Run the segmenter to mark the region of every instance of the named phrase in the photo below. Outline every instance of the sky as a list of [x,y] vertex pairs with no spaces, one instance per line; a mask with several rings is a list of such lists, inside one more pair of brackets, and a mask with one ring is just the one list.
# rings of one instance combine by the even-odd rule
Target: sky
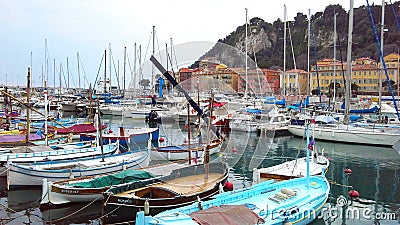
[[[126,87],[131,80],[129,74],[133,71],[134,53],[134,43],[141,47],[142,63],[148,60],[152,52],[152,30],[155,25],[155,51],[171,47],[171,39],[174,46],[195,42],[206,42],[212,44],[225,37],[245,23],[246,7],[249,19],[259,17],[271,23],[279,18],[283,20],[285,3],[289,20],[293,20],[298,12],[308,15],[308,10],[313,14],[324,10],[329,4],[340,4],[348,12],[351,0],[309,0],[305,1],[293,0],[274,1],[270,0],[212,0],[194,1],[172,0],[168,1],[152,0],[70,0],[66,1],[42,0],[0,0],[0,7],[1,11],[0,16],[1,29],[0,42],[0,84],[26,86],[28,66],[32,69],[31,76],[32,86],[42,86],[42,78],[47,79],[47,86],[59,86],[59,74],[62,74],[62,86],[78,87],[80,77],[82,87],[87,87],[104,76],[102,58],[106,49],[108,54],[111,46],[113,63],[111,80],[116,82],[116,73],[123,77],[123,65],[126,61]],[[354,7],[366,5],[366,1],[354,0]],[[370,4],[381,5],[382,1],[370,1]],[[128,60],[124,61],[124,50],[125,46]],[[79,70],[77,55],[79,54]]]

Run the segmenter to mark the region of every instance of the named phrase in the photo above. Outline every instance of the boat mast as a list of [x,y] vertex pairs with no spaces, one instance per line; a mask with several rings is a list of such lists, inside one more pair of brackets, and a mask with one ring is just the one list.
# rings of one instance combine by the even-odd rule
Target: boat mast
[[354,0],[350,0],[349,22],[348,34],[348,38],[347,59],[347,72],[346,77],[345,96],[345,113],[344,122],[347,124],[349,121],[349,117],[350,97],[350,89],[352,65],[351,53],[352,49],[352,43],[353,23],[353,14],[354,10],[353,8]]
[[[382,115],[381,111],[382,103],[382,79],[384,71],[383,68],[383,59],[382,57],[381,62],[379,77],[379,96],[378,100],[379,106],[379,121],[382,122]],[[381,19],[381,39],[380,44],[381,42],[380,49],[383,56],[383,52],[384,38],[384,27],[385,9],[385,0],[382,0]]]
[[336,19],[337,14],[338,13],[334,12],[334,28],[333,45],[334,49],[333,56],[333,89],[333,106],[335,105],[336,95],[336,38],[337,40]]
[[77,58],[78,72],[78,85],[79,91],[81,89],[81,85],[80,72],[80,64],[79,60],[80,62],[79,57],[79,52],[77,52]]
[[44,103],[45,109],[44,113],[45,123],[44,131],[45,139],[45,145],[48,146],[48,108],[48,94],[47,85],[47,81],[45,81],[44,84]]
[[[188,139],[188,152],[189,156],[188,154],[189,161],[188,162],[190,166],[192,157],[191,146],[191,141],[190,128],[191,130],[190,123],[190,105],[191,104],[187,103],[187,110],[188,118],[187,116],[188,128],[188,135],[187,133]],[[199,144],[201,144],[200,142]],[[199,122],[200,124],[200,121]],[[204,152],[203,153],[204,155]]]
[[70,79],[69,68],[68,56],[67,59],[67,93],[70,87],[69,84],[70,86],[70,81],[69,83]]
[[134,43],[134,64],[133,79],[133,87],[134,95],[138,94],[137,93],[136,84],[136,71],[137,73],[136,69],[137,70],[136,66],[137,62],[137,45],[138,44]]
[[[109,77],[110,83],[110,91],[111,93],[111,88],[112,72],[112,56],[111,47],[111,43],[109,43],[109,73],[110,79]],[[107,86],[105,82],[106,91],[107,90]]]
[[247,61],[248,55],[248,26],[248,10],[249,9],[245,8],[246,13],[245,30],[245,90],[244,97],[247,98],[248,90],[248,59]]
[[[155,51],[155,26],[153,26],[152,37],[152,54],[154,57]],[[152,94],[156,93],[155,92],[154,81],[155,77],[154,79],[154,66],[152,63],[151,74],[152,75],[151,82],[151,87],[153,92]]]
[[106,55],[106,48],[104,51],[104,57],[105,61],[104,59],[105,64],[104,69],[104,82],[103,80],[104,84],[103,89],[104,95],[107,91],[106,86],[106,78],[107,80],[106,73],[107,68],[106,65],[106,61],[107,63],[106,57],[107,53]]
[[27,94],[27,99],[26,116],[26,121],[27,119],[26,128],[26,143],[28,143],[29,142],[30,128],[30,94],[31,75],[30,67],[28,67],[27,82],[27,88],[26,92]]
[[283,56],[283,87],[284,85],[283,95],[286,96],[286,64],[286,35],[287,37],[286,30],[286,21],[287,17],[286,13],[287,13],[286,5],[284,5],[284,35]]
[[123,95],[125,95],[126,83],[126,47],[124,47],[124,65],[123,80]]
[[311,91],[312,84],[311,83],[310,66],[310,37],[311,21],[311,17],[310,8],[308,11],[308,32],[307,36],[308,40],[307,49],[307,77],[309,86],[308,84],[307,89],[307,95],[309,95]]

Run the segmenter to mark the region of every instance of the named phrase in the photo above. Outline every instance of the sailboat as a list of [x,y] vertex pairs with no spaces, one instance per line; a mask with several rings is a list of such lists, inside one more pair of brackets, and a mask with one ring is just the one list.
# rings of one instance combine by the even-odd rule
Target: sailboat
[[[324,175],[324,169],[321,176],[310,176],[307,165],[307,172],[305,177],[291,179],[280,182],[274,182],[274,180],[265,181],[250,187],[221,193],[214,196],[211,200],[203,201],[199,199],[193,204],[162,212],[154,216],[146,216],[144,211],[136,213],[136,225],[149,225],[156,224],[160,225],[177,224],[197,225],[200,224],[226,224],[231,221],[237,224],[307,224],[313,221],[319,214],[323,206],[329,197],[330,185]],[[308,137],[310,132],[307,125],[306,132]],[[309,144],[309,137],[306,142]]]
[[[393,146],[396,142],[400,140],[400,129],[384,129],[380,127],[376,127],[370,128],[357,126],[357,124],[352,124],[348,122],[350,102],[350,90],[351,70],[352,62],[351,58],[352,44],[353,16],[353,0],[351,0],[349,16],[348,42],[347,55],[347,69],[345,95],[345,123],[339,123],[334,120],[326,121],[329,116],[322,119],[315,127],[315,139],[337,142],[343,142],[357,144],[387,146]],[[304,137],[304,126],[291,124],[288,127],[289,132],[296,136]]]

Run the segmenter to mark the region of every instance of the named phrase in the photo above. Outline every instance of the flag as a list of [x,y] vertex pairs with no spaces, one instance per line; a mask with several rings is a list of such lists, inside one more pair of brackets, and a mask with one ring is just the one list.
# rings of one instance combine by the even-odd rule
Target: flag
[[193,162],[197,164],[198,152],[197,150],[194,158],[193,157]]
[[311,137],[310,141],[308,145],[308,149],[311,150],[313,150],[313,147],[315,143],[313,138]]

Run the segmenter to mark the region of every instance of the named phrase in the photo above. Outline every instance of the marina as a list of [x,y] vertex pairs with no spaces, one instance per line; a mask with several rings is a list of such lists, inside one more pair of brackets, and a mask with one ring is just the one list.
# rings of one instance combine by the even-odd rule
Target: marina
[[[37,68],[38,62],[31,52],[24,83],[19,76],[12,76],[11,84],[0,82],[0,224],[47,224],[214,225],[305,225],[400,224],[400,114],[399,109],[400,89],[399,18],[395,9],[400,9],[400,2],[375,4],[367,0],[365,6],[355,7],[354,0],[347,0],[350,4],[348,8],[336,3],[313,15],[299,12],[292,19],[288,19],[288,7],[283,3],[283,18],[271,23],[259,17],[249,18],[247,6],[242,12],[244,19],[232,33],[214,43],[198,41],[174,45],[171,37],[165,48],[158,46],[159,33],[153,24],[147,47],[133,43],[134,50],[109,43],[107,48],[96,53],[101,57],[96,74],[91,63],[86,74],[79,52],[76,53],[77,67],[71,71],[68,56],[65,65],[56,66],[56,58],[51,63],[46,38],[41,76]],[[222,6],[230,10],[237,7],[237,3]],[[221,33],[230,19],[226,17],[227,22],[220,25]],[[14,3],[7,1],[6,6],[16,9]],[[139,29],[128,27],[125,34]],[[94,32],[99,40],[103,38],[100,33]],[[94,61],[92,48],[89,61]],[[166,21],[176,13],[161,19]],[[119,34],[119,28],[110,33]],[[49,78],[49,65],[53,70]],[[343,59],[342,50],[348,54]],[[277,3],[271,3],[271,10]]]

